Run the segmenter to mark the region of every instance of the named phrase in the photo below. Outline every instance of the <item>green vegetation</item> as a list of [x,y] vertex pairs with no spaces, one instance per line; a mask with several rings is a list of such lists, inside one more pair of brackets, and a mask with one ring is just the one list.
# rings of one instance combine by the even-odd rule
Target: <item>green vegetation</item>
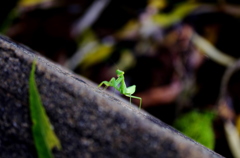
[[183,115],[175,121],[174,126],[177,129],[189,137],[202,144],[210,149],[214,149],[215,139],[213,128],[212,126],[212,122],[215,116],[213,112],[205,111],[207,112],[199,112],[195,110],[192,111]]
[[51,158],[53,157],[51,151],[52,147],[58,147],[56,148],[61,149],[61,145],[59,140],[55,134],[49,120],[45,110],[42,104],[39,92],[38,91],[37,86],[35,80],[35,75],[36,61],[34,61],[32,65],[32,68],[30,76],[29,85],[29,95],[30,109],[32,124],[33,122],[32,128],[32,132],[34,140],[38,155],[39,158]]

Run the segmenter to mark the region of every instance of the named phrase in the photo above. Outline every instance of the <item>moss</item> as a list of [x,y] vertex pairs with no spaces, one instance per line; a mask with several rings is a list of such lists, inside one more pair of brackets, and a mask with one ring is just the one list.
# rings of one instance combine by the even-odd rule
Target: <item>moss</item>
[[212,126],[212,122],[216,115],[213,112],[209,111],[200,112],[196,110],[194,110],[192,111],[187,113],[181,116],[174,122],[173,126],[187,136],[193,139],[203,145],[209,148],[209,149],[213,149],[215,144],[215,140],[214,131]]

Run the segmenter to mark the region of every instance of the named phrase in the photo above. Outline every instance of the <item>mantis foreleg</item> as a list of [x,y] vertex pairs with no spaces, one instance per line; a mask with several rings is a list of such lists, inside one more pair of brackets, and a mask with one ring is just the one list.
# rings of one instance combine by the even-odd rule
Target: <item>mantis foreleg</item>
[[104,81],[100,83],[98,87],[102,87],[100,86],[105,85],[105,88],[104,89],[108,88],[110,86],[114,87],[116,84],[116,80],[117,79],[113,78],[108,82],[109,81]]

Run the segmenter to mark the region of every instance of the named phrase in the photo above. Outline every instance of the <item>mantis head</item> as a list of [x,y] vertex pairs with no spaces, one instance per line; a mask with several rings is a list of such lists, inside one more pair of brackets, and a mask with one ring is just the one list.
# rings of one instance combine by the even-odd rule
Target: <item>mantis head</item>
[[118,69],[116,71],[117,76],[120,77],[118,76],[123,76],[124,74],[124,72]]

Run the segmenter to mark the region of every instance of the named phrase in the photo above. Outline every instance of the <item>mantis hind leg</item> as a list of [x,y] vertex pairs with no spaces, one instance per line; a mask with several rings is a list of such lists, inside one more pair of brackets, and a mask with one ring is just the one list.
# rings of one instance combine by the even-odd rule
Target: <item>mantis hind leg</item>
[[142,98],[135,96],[129,95],[125,95],[128,96],[130,99],[130,104],[131,102],[131,98],[139,99],[140,100],[139,109],[141,109],[142,102]]

